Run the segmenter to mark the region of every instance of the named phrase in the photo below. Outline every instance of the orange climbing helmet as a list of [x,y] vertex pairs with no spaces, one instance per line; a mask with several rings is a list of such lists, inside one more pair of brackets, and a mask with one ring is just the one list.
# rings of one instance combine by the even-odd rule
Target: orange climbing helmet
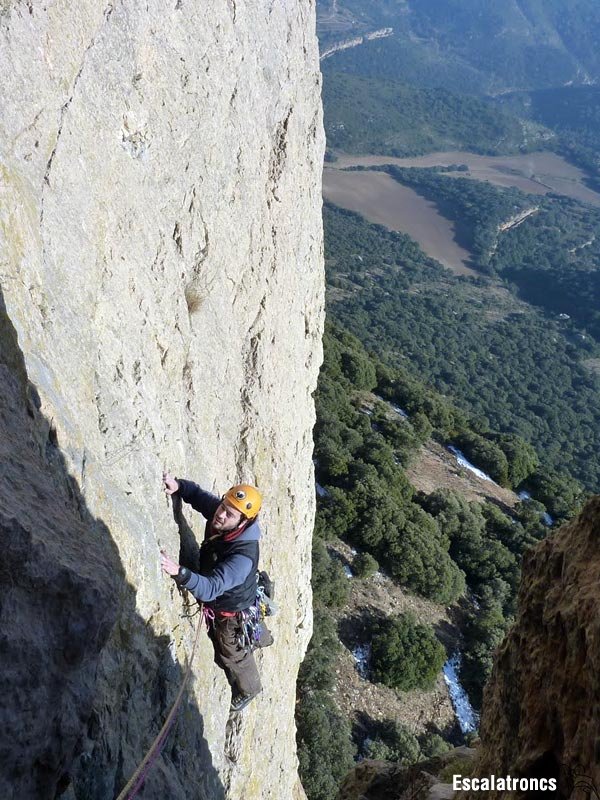
[[258,515],[262,504],[262,497],[259,491],[255,487],[245,484],[232,486],[223,496],[223,500],[246,516],[247,518],[252,519]]

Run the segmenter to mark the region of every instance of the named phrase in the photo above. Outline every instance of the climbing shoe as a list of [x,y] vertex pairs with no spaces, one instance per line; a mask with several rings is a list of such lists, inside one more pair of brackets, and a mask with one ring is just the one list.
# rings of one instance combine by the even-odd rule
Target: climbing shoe
[[261,691],[250,694],[238,693],[233,695],[230,707],[230,712],[238,712],[244,709]]

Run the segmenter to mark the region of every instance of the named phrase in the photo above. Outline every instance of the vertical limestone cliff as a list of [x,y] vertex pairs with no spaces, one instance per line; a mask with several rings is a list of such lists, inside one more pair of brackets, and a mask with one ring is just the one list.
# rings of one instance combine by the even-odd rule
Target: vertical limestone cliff
[[[589,501],[580,515],[525,555],[519,598],[519,608],[515,624],[497,652],[493,671],[485,691],[481,727],[481,744],[476,774],[482,777],[511,775],[520,778],[555,778],[558,788],[555,794],[546,792],[533,795],[568,798],[600,796],[600,496]],[[531,797],[531,792],[489,792],[494,797]]]
[[0,0],[0,524],[4,550],[0,575],[0,662],[3,678],[0,744],[0,795],[4,798],[115,798],[158,731],[177,692],[192,648],[194,626],[172,581],[159,573],[158,548],[178,554],[181,534],[204,530],[197,513],[174,514],[159,485],[164,467],[219,493],[238,479],[257,483],[264,493],[262,562],[276,580],[280,615],[272,623],[276,645],[258,656],[265,692],[226,730],[229,691],[203,632],[178,724],[144,787],[144,798],[278,798],[299,797],[293,716],[296,672],[311,633],[310,542],[314,508],[312,456],[313,392],[321,359],[323,283],[320,175],[324,147],[314,1],[231,0],[203,3],[196,0],[57,0],[47,3]]

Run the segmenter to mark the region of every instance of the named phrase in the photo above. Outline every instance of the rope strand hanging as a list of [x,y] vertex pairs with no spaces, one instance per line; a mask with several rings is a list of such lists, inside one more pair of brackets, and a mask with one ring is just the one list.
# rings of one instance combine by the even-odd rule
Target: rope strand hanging
[[149,771],[162,751],[168,735],[175,721],[177,712],[181,703],[187,683],[191,674],[192,667],[201,628],[206,615],[206,611],[203,604],[200,604],[200,614],[197,626],[193,648],[183,680],[174,703],[161,729],[138,767],[115,800],[130,800],[135,797],[141,788]]

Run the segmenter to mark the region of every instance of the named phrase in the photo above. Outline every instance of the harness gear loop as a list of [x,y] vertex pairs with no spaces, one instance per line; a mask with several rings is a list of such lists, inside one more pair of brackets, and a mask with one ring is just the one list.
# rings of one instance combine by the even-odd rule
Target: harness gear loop
[[177,712],[184,694],[185,688],[189,679],[203,621],[207,620],[207,611],[213,611],[210,609],[206,610],[201,602],[201,614],[197,625],[195,639],[187,668],[178,693],[169,713],[161,729],[140,764],[118,796],[115,800],[130,800],[135,797],[142,787],[147,775],[163,748],[169,733],[175,721]]

